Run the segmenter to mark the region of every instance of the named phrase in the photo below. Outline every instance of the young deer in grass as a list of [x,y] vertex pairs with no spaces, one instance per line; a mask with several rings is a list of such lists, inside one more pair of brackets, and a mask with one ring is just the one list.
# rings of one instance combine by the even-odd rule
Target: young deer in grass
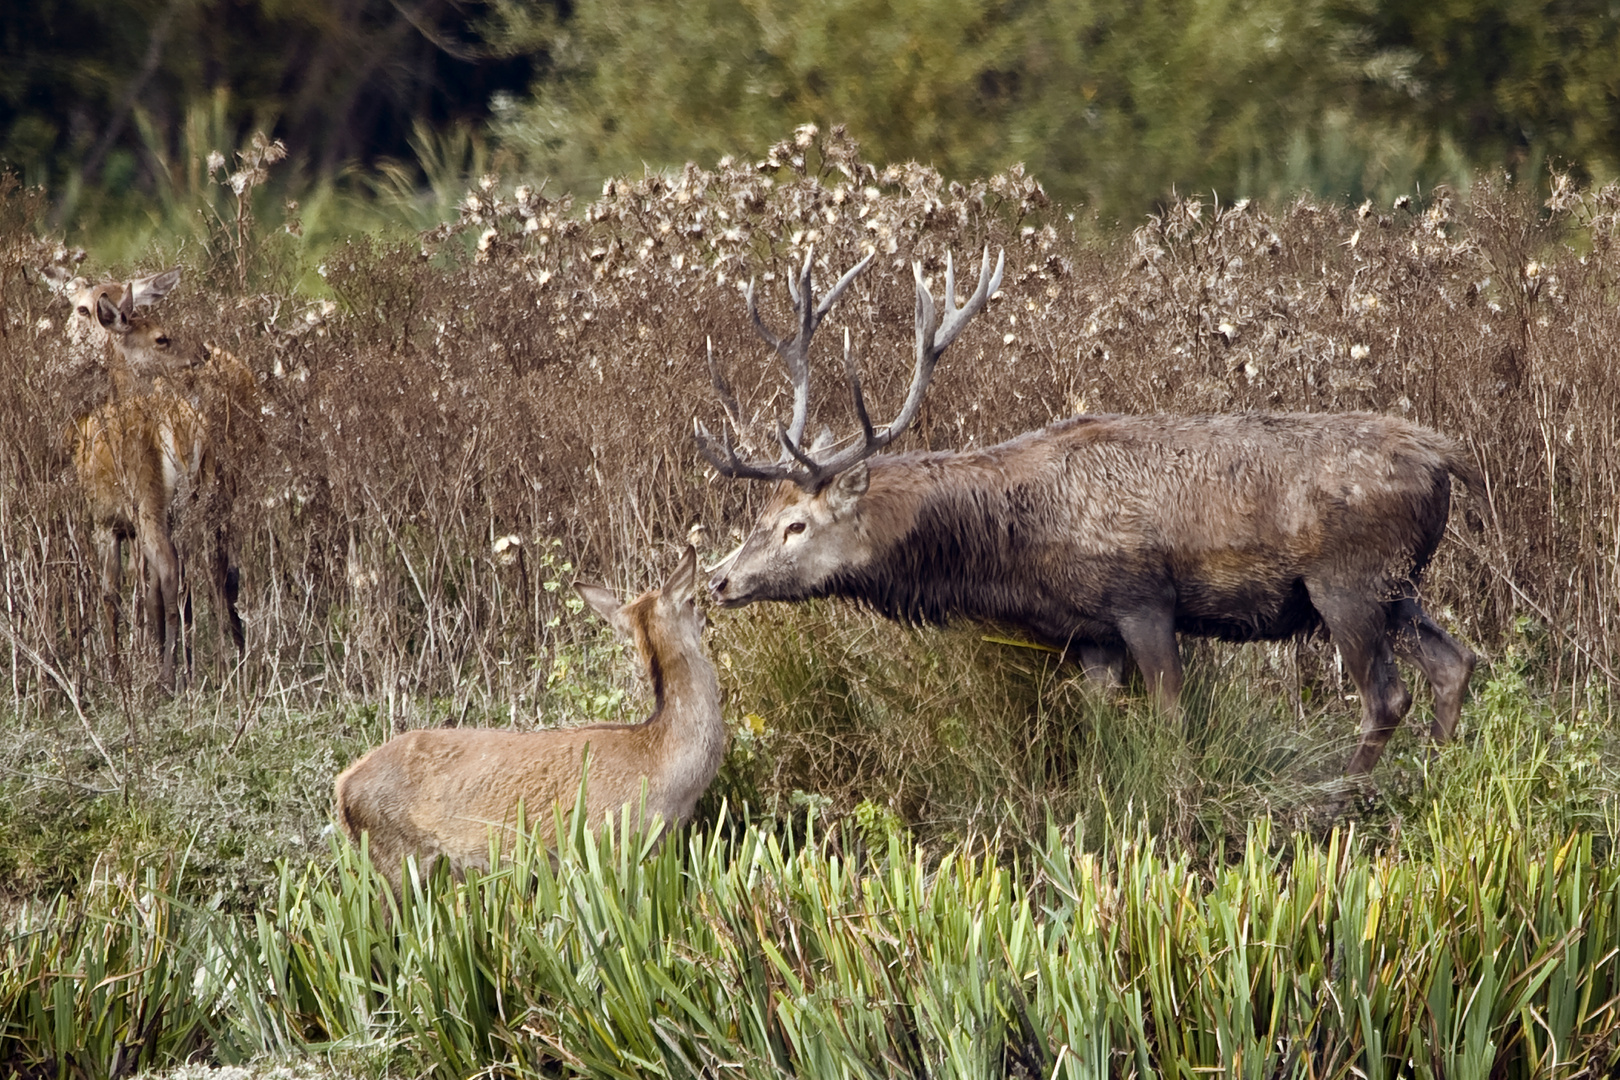
[[[172,687],[186,601],[181,559],[171,532],[171,516],[182,488],[192,493],[213,475],[214,460],[206,425],[195,403],[177,389],[180,374],[205,364],[229,394],[242,394],[243,377],[251,388],[252,376],[240,362],[216,350],[180,348],[161,321],[135,311],[137,304],[161,297],[178,281],[178,270],[120,286],[113,282],[75,288],[75,309],[92,302],[96,325],[107,335],[107,365],[114,391],[113,399],[75,421],[73,461],[91,510],[110,645],[116,667],[124,540],[134,541],[138,575],[138,601],[159,650],[162,685]],[[218,522],[209,578],[222,640],[228,635],[240,653],[245,640],[236,608],[236,573],[229,563],[223,522]]]
[[701,648],[704,618],[695,605],[697,554],[690,546],[662,587],[621,604],[607,588],[576,582],[577,592],[623,636],[635,644],[656,695],[653,714],[640,724],[605,723],[527,733],[465,729],[417,730],[398,736],[366,755],[337,778],[334,789],[336,817],[353,841],[368,833],[372,860],[399,892],[403,858],[415,854],[423,871],[442,858],[458,873],[469,867],[487,869],[492,829],[509,849],[520,801],[536,837],[554,842],[553,805],[572,805],[588,767],[585,808],[591,823],[639,804],[645,787],[645,821],[673,825],[688,817],[719,769],[725,742],[716,672]]
[[[146,308],[166,296],[180,280],[180,270],[175,268],[127,282],[110,280],[95,282],[74,274],[72,266],[59,263],[40,268],[41,280],[52,292],[65,298],[70,305],[71,315],[64,327],[69,344],[69,352],[75,361],[96,360],[106,362],[109,376],[116,380],[126,374],[107,350],[111,347],[111,335],[96,316],[101,300],[106,297],[114,307],[122,306],[127,293],[131,309]],[[133,388],[115,385],[115,392],[122,394],[132,392]]]

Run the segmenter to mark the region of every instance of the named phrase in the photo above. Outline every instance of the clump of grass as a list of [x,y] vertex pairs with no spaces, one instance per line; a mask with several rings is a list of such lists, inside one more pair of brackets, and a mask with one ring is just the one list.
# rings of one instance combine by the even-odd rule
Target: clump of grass
[[1590,835],[1572,834],[1548,853],[1502,819],[1460,826],[1432,819],[1429,860],[1373,850],[1352,830],[1279,842],[1265,820],[1252,825],[1232,864],[1206,873],[1160,845],[1140,822],[1122,822],[1091,843],[1054,826],[1015,864],[1002,863],[980,840],[943,848],[931,859],[891,835],[881,847],[811,820],[796,841],[750,824],[678,832],[660,847],[611,827],[593,834],[574,816],[554,856],[524,845],[489,873],[462,884],[441,873],[410,879],[406,895],[395,899],[362,850],[339,845],[329,865],[284,865],[275,901],[250,919],[177,903],[158,875],[26,912],[0,938],[0,1063],[17,1070],[115,1072],[123,1062],[157,1067],[194,1054],[228,1062],[261,1053],[367,1052],[418,1076],[699,1074],[1142,1076],[1210,1071],[1266,1077],[1308,1068],[1318,1075],[1524,1075],[1613,1068],[1620,1025],[1620,957],[1611,944],[1620,921],[1620,871],[1595,859]]

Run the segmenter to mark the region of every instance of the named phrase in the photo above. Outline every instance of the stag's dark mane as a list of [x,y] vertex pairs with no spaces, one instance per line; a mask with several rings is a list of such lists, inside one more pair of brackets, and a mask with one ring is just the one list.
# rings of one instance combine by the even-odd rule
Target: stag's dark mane
[[[1014,572],[1023,553],[1018,527],[1023,518],[1014,508],[1020,489],[985,475],[989,470],[952,468],[951,454],[907,454],[876,458],[870,462],[875,486],[866,512],[877,518],[900,509],[887,503],[915,500],[913,523],[867,565],[834,575],[826,584],[826,594],[852,599],[884,616],[913,625],[942,625],[959,615],[986,618],[1027,617],[1031,597]],[[893,469],[917,469],[920,465],[924,481],[899,491],[882,491],[883,472]]]

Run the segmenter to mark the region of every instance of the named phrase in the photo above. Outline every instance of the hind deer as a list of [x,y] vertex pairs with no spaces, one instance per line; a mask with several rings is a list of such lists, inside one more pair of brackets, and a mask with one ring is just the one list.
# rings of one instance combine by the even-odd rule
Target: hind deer
[[[880,454],[913,422],[939,357],[1000,286],[1002,263],[992,273],[986,249],[976,290],[957,307],[953,267],[947,259],[942,318],[917,266],[914,378],[895,419],[880,429],[871,423],[846,337],[845,366],[861,431],[841,449],[801,444],[808,412],[810,337],[835,300],[869,261],[858,264],[817,303],[808,256],[792,294],[798,333],[781,340],[764,328],[748,290],[747,314],[786,367],[795,394],[792,421],[778,430],[779,459],[743,461],[726,432],[718,440],[698,425],[698,448],[717,472],[727,477],[776,481],[776,489],[744,543],[715,569],[710,594],[722,607],[840,595],[908,623],[942,623],[961,616],[1013,625],[1078,658],[1089,674],[1118,674],[1128,651],[1161,707],[1174,711],[1182,683],[1177,632],[1237,641],[1278,640],[1325,627],[1339,650],[1362,699],[1361,740],[1347,767],[1352,775],[1369,772],[1413,700],[1394,667],[1396,654],[1416,664],[1435,689],[1433,739],[1448,740],[1457,722],[1475,656],[1430,619],[1418,602],[1418,581],[1446,530],[1452,475],[1480,491],[1478,470],[1451,438],[1398,418],[1367,413],[1182,416],[1077,416],[980,451]],[[741,427],[741,412],[710,351],[711,378],[733,426]]]
[[[604,586],[576,582],[578,594],[623,637],[634,643],[656,696],[652,716],[638,724],[603,723],[525,733],[466,729],[416,730],[397,736],[363,757],[335,780],[334,795],[336,818],[352,841],[368,834],[371,859],[399,893],[403,859],[415,854],[424,873],[441,858],[458,874],[470,867],[487,869],[492,830],[508,851],[517,827],[526,824],[541,841],[554,842],[553,805],[572,805],[587,771],[585,806],[591,823],[638,805],[645,789],[644,821],[671,826],[687,818],[719,769],[726,738],[715,671],[702,649],[704,618],[695,603],[697,558],[690,546],[663,585],[623,604]],[[516,820],[520,802],[529,822]]]
[[[73,461],[91,511],[110,646],[116,671],[124,541],[134,542],[138,601],[160,654],[160,684],[171,689],[186,606],[182,563],[171,529],[177,499],[183,489],[194,494],[215,475],[214,451],[198,404],[180,392],[179,380],[197,368],[237,397],[251,392],[252,376],[240,362],[218,350],[181,348],[160,320],[134,310],[164,296],[180,278],[178,269],[126,284],[73,282],[72,297],[78,317],[88,312],[106,338],[106,364],[113,387],[113,399],[75,421]],[[242,651],[245,637],[236,607],[237,574],[229,564],[224,521],[215,521],[209,580],[221,634]]]

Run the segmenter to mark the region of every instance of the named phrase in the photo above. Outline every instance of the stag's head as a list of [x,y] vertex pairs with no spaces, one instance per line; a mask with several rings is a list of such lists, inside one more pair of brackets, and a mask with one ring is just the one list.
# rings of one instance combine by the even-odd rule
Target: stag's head
[[[869,417],[846,330],[844,345],[845,368],[860,429],[859,435],[838,448],[827,434],[808,449],[801,443],[809,409],[809,340],[841,292],[869,265],[872,255],[847,272],[817,303],[811,288],[811,256],[807,255],[798,283],[789,283],[798,328],[791,337],[779,338],[765,328],[758,314],[752,282],[746,294],[747,310],[757,331],[781,357],[794,392],[792,421],[776,428],[782,454],[775,462],[741,459],[726,427],[718,440],[699,423],[696,436],[700,452],[719,473],[732,478],[776,481],[777,489],[744,543],[716,568],[708,586],[715,601],[730,608],[763,599],[796,600],[820,594],[834,574],[864,564],[872,555],[873,537],[862,508],[871,476],[866,461],[900,436],[915,419],[939,357],[1001,285],[1005,255],[999,257],[992,273],[986,248],[976,289],[965,302],[957,306],[953,263],[948,255],[942,317],[924,281],[920,264],[914,264],[916,287],[914,375],[904,401],[893,421],[877,429]],[[742,427],[741,411],[717,365],[711,345],[709,356],[711,379],[733,426]]]

